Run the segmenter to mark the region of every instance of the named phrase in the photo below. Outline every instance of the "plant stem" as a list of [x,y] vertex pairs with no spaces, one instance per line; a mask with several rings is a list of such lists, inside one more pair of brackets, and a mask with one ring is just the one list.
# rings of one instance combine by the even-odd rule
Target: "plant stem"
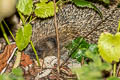
[[17,11],[19,15],[21,20],[22,20],[22,24],[25,25],[25,18],[20,11]]
[[34,46],[32,41],[30,41],[30,43],[35,54],[38,65],[39,67],[40,65],[40,63],[38,55],[36,50]]
[[30,23],[36,19],[37,17],[32,18],[34,19],[29,19],[31,20],[27,23]]
[[10,29],[4,19],[3,22],[11,35],[15,42],[15,38],[12,33]]
[[56,0],[53,0],[54,4],[54,22],[56,34],[57,42],[57,52],[58,62],[57,60],[58,64],[57,66],[58,76],[58,80],[59,80],[60,68],[60,44],[59,46],[60,42],[59,39],[59,35],[57,23],[56,16]]
[[27,18],[26,18],[24,23],[26,23],[29,17],[28,15]]
[[4,37],[7,43],[10,44],[9,40],[6,33],[4,28],[1,22],[0,23],[0,27],[2,31]]
[[113,68],[113,75],[115,78],[116,74],[116,63],[114,63]]
[[33,17],[31,15],[29,21],[30,22],[31,21]]

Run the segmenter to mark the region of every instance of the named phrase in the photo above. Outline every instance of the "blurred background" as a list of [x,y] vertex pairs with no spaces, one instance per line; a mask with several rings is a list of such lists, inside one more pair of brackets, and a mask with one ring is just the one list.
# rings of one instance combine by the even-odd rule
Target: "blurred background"
[[3,18],[11,16],[15,11],[17,9],[15,8],[17,0],[0,0],[0,22]]

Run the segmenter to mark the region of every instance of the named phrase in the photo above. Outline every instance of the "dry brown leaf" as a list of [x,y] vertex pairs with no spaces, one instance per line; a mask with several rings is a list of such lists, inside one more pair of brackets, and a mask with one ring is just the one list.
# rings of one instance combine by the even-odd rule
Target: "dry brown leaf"
[[30,56],[26,54],[25,55],[23,51],[21,58],[21,64],[20,62],[21,66],[25,67],[31,64],[33,64],[32,59],[30,59]]
[[10,57],[13,53],[13,52],[16,47],[16,45],[14,44],[9,44],[11,45],[7,45],[4,50],[3,53],[0,54],[0,72],[7,66],[7,62]]

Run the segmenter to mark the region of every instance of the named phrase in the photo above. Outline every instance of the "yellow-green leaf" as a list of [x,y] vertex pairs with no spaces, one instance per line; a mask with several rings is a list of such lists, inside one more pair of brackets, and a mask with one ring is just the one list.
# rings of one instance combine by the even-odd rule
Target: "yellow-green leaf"
[[33,0],[18,0],[17,8],[18,10],[19,11],[25,15],[30,15],[32,11],[33,5]]
[[110,63],[112,63],[112,61],[119,62],[120,58],[120,33],[119,32],[114,35],[109,33],[102,33],[100,37],[98,42],[98,46],[100,54],[104,60]]
[[40,2],[48,2],[48,0],[40,0]]
[[[36,7],[35,12],[36,16],[40,17],[41,18],[45,18],[49,17],[54,16],[54,3],[52,1],[48,3],[44,3],[44,2],[36,4]],[[56,12],[58,12],[58,7],[56,5]]]
[[22,51],[25,47],[26,49],[26,47],[30,41],[30,40],[32,33],[32,26],[30,24],[26,24],[24,27],[19,29],[16,34],[16,44],[19,50],[21,50]]

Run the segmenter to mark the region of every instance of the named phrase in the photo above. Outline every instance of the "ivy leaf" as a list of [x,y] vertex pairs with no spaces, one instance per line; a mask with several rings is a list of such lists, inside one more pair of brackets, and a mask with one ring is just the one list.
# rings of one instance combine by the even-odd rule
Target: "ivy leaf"
[[[90,44],[85,41],[82,37],[79,37],[77,38],[71,42],[71,43],[66,46],[66,47],[69,51],[71,55],[72,53],[71,57],[75,59],[77,59],[77,61],[81,62],[83,56],[84,57],[86,58],[87,56],[86,57],[86,53],[91,53],[95,54],[98,53],[98,48],[96,44]],[[94,56],[95,55],[91,56],[94,57]]]
[[18,48],[18,49],[22,51],[25,47],[26,49],[26,47],[30,41],[30,38],[32,34],[32,26],[30,24],[26,24],[23,28],[20,28],[16,34],[16,44]]
[[66,47],[70,52],[71,55],[72,53],[71,57],[78,60],[76,61],[79,61],[79,63],[82,59],[82,57],[85,57],[85,53],[86,51],[89,47],[89,44],[81,37],[79,37],[77,38],[71,42],[71,43],[66,46]]
[[18,3],[16,7],[17,7],[18,11],[19,11],[25,15],[30,15],[32,11],[33,5],[33,0],[18,0]]
[[88,48],[89,46],[89,44],[81,37],[76,38],[75,40],[71,40],[73,41],[65,47],[71,51],[75,48],[79,47],[80,44],[80,47]]
[[98,46],[100,54],[104,60],[110,63],[112,63],[112,61],[119,62],[120,56],[120,33],[119,32],[117,33],[114,35],[113,35],[109,33],[102,33],[98,41]]
[[83,0],[72,0],[72,1],[76,6],[81,7],[86,7],[91,8],[98,12],[101,17],[103,17],[103,16],[99,9],[94,5],[90,2]]
[[86,49],[77,49],[72,55],[71,57],[75,59],[77,59],[77,61],[81,62],[82,58],[83,57],[87,57],[85,55]]
[[[41,18],[45,18],[49,17],[54,16],[54,3],[51,1],[47,3],[42,2],[37,4],[36,5],[35,13],[36,15],[37,16]],[[56,12],[58,12],[58,7],[56,5]]]

